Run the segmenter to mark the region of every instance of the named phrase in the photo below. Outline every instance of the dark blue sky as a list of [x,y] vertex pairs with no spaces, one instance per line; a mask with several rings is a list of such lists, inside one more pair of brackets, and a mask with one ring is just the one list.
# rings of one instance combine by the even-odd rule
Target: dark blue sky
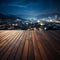
[[36,17],[42,15],[54,13],[58,12],[59,14],[60,10],[60,1],[58,0],[0,0],[0,13],[8,14],[12,14],[24,17]]

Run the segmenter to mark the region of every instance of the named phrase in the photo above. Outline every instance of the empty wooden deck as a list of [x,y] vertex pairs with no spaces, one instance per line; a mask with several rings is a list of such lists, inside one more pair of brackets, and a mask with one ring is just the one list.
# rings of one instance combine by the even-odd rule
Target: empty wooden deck
[[32,31],[26,30],[28,31],[18,30],[7,30],[3,31],[4,30],[0,31],[0,60],[60,60],[60,31],[58,30],[54,30],[52,31],[53,30],[48,31],[38,30]]

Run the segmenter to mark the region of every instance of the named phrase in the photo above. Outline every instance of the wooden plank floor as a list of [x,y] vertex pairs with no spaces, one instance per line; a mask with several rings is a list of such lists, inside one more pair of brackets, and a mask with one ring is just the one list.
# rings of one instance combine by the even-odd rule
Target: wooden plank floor
[[52,30],[48,31],[38,30],[32,31],[26,30],[28,31],[18,30],[10,30],[12,31],[8,30],[4,30],[6,31],[3,30],[1,31],[0,32],[0,60],[60,60],[60,31],[58,30]]

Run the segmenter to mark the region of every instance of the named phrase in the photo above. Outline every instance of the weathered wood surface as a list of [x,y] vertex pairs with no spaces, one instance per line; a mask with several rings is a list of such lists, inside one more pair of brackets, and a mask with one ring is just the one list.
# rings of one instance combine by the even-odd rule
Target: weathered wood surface
[[59,30],[55,30],[51,31],[53,30],[48,31],[38,30],[32,31],[26,30],[28,31],[18,30],[13,30],[9,31],[11,30],[2,31],[4,30],[0,31],[0,60],[60,60],[60,31]]

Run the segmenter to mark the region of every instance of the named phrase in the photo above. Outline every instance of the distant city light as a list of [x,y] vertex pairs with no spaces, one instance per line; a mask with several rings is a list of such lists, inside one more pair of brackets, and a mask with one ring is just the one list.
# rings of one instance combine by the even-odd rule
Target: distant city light
[[44,30],[48,29],[46,28],[45,26]]
[[49,19],[51,19],[50,15],[48,18]]
[[45,24],[41,22],[40,25],[44,25]]
[[37,20],[37,22],[40,22],[40,20]]
[[33,20],[37,20],[37,18],[33,18]]
[[25,24],[28,25],[28,23]]
[[52,22],[52,20],[49,21]]
[[37,18],[27,18],[30,20],[37,20]]
[[20,19],[16,19],[16,21],[20,21]]
[[17,22],[16,24],[11,24],[14,26],[18,26]]

